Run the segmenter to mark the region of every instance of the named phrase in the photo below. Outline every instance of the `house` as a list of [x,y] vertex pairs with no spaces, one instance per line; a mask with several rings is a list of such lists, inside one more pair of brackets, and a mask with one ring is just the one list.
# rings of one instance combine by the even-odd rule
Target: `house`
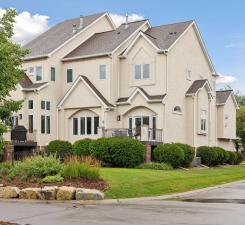
[[119,27],[115,26],[108,13],[100,13],[64,21],[54,26],[23,47],[31,49],[30,54],[25,57],[24,67],[26,75],[12,94],[15,99],[25,99],[23,107],[17,114],[13,115],[13,123],[25,126],[28,131],[27,138],[36,142],[40,148],[47,145],[51,140],[60,139],[73,142],[80,139],[116,136],[131,136],[152,145],[160,143],[180,142],[189,144],[196,147],[201,145],[214,146],[220,146],[233,151],[236,137],[236,112],[237,104],[232,90],[216,92],[215,84],[218,76],[211,61],[198,28],[194,21],[189,21],[152,27],[148,20],[144,20],[132,22],[127,21]]

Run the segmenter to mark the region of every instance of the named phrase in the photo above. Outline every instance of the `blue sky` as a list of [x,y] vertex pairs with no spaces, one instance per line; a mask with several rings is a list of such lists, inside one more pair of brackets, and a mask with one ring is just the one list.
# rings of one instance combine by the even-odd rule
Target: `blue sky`
[[[48,16],[47,23],[51,26],[63,20],[81,15],[91,14],[96,12],[107,11],[111,13],[125,15],[126,12],[139,14],[149,19],[152,26],[157,25],[194,19],[197,23],[200,30],[209,53],[214,64],[217,72],[223,75],[230,76],[225,80],[232,81],[231,86],[245,94],[245,15],[244,11],[245,7],[245,1],[239,0],[228,1],[214,0],[174,0],[168,1],[160,0],[156,1],[134,0],[109,0],[105,1],[101,0],[89,0],[84,1],[80,0],[28,0],[0,0],[0,8],[13,7],[17,9],[19,13],[26,11],[32,15],[36,14]],[[234,81],[234,76],[238,81]]]

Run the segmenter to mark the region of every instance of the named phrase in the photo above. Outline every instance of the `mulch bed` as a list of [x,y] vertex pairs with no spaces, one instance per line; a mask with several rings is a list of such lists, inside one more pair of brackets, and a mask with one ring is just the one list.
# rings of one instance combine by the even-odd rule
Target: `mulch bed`
[[0,221],[0,225],[21,225],[16,223],[11,223],[2,221]]
[[15,177],[14,179],[10,181],[5,178],[0,179],[0,183],[4,186],[15,186],[21,189],[26,188],[41,188],[45,186],[59,186],[57,187],[64,186],[71,186],[79,188],[97,189],[103,191],[107,190],[108,188],[108,184],[103,180],[89,180],[80,178],[74,179],[66,179],[65,178],[63,182],[53,183],[42,183],[42,179],[40,178],[35,178],[35,182],[32,177],[25,180],[24,180],[19,177]]

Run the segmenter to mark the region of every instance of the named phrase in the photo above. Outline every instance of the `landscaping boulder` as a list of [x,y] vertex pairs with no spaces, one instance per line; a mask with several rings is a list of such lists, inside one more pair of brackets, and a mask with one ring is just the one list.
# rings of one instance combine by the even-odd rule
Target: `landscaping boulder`
[[8,187],[0,187],[0,198],[17,198],[19,196],[20,190],[19,188],[10,186],[6,186]]
[[76,200],[100,200],[104,199],[104,193],[100,192],[100,191],[95,189],[91,189],[77,188],[76,193]]
[[56,195],[56,199],[59,200],[74,200],[75,198],[76,189],[75,187],[61,186],[63,187],[59,187]]
[[24,188],[26,189],[22,189],[19,194],[19,198],[24,199],[39,199],[40,197],[40,193],[41,189],[39,188]]
[[41,189],[39,194],[40,194],[39,196],[41,200],[55,200],[56,196],[56,195],[58,188],[57,186],[46,186],[42,189]]

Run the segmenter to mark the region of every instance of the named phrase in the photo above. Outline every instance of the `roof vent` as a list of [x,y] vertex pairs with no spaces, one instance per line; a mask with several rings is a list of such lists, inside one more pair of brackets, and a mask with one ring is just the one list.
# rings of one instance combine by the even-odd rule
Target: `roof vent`
[[127,29],[129,27],[128,22],[128,15],[127,12],[125,17],[126,19],[125,25],[125,29]]
[[173,35],[173,32],[169,32],[169,35]]
[[84,19],[82,15],[80,15],[79,29],[82,29],[84,25]]
[[72,34],[75,34],[77,31],[77,27],[74,23],[73,25]]

